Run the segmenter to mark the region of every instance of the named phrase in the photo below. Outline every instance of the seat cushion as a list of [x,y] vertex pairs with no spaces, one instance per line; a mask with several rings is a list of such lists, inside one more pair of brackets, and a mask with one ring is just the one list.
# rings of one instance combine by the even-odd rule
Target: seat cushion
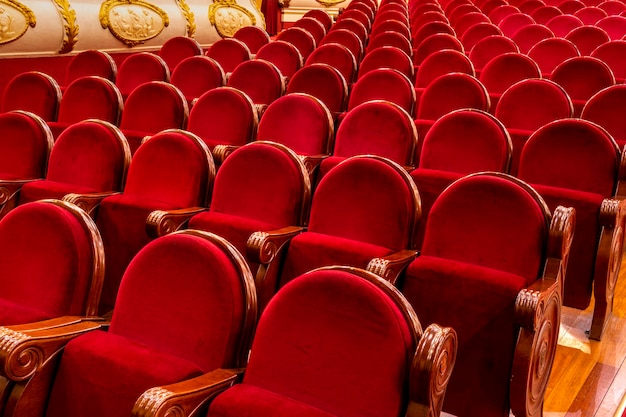
[[57,199],[62,199],[66,194],[73,193],[91,193],[98,192],[99,190],[89,187],[82,186],[74,184],[63,183],[46,180],[41,180],[28,183],[22,187],[19,198],[19,203],[22,204],[43,199],[48,199],[52,198]]
[[28,323],[39,321],[51,318],[50,315],[38,309],[23,304],[15,303],[5,299],[0,299],[0,325],[4,326]]
[[60,366],[54,382],[47,413],[48,417],[58,416],[68,417],[77,416],[104,417],[130,415],[133,406],[138,397],[147,389],[157,386],[169,384],[200,375],[202,371],[193,364],[183,359],[154,350],[149,347],[110,333],[95,331],[82,336],[71,341],[64,350]]

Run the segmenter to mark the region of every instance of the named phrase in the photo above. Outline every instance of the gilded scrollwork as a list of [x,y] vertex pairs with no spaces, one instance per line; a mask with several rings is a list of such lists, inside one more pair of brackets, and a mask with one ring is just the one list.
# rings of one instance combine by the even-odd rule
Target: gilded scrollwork
[[29,27],[36,27],[36,17],[32,10],[26,6],[14,0],[0,0],[0,45],[12,42],[20,38],[27,31]]
[[346,1],[344,0],[316,0],[316,2],[325,7],[332,7],[344,2]]
[[159,35],[165,27],[169,26],[169,18],[163,10],[153,4],[140,0],[107,0],[101,4],[99,18],[102,27],[109,30],[113,36],[125,44],[130,47],[140,44]]
[[237,0],[215,0],[214,3],[209,6],[209,19],[211,24],[215,26],[220,36],[224,38],[231,37],[234,35],[237,30],[245,26],[256,25],[256,18],[251,12],[235,2]]
[[78,39],[79,27],[76,23],[76,12],[71,6],[68,0],[53,0],[64,22],[64,36],[62,45],[58,53],[68,53],[72,51]]
[[194,13],[190,10],[189,6],[185,0],[175,0],[180,9],[186,21],[186,26],[187,36],[193,38],[195,34],[196,28],[195,17]]

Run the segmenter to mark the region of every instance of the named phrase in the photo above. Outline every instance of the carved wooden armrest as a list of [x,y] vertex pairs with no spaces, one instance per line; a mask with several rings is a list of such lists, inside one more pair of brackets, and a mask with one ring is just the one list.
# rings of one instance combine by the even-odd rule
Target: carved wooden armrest
[[455,363],[458,343],[456,332],[450,328],[443,328],[436,324],[430,324],[423,333],[415,354],[412,366],[409,387],[410,402],[407,411],[407,417],[426,417],[439,416],[441,411],[447,385]]
[[395,284],[400,275],[417,256],[419,252],[412,250],[402,250],[384,257],[372,259],[367,266],[367,270],[389,281],[390,283]]
[[206,210],[206,208],[200,207],[191,207],[193,208],[188,208],[173,210],[156,210],[150,213],[146,221],[146,233],[152,238],[160,237],[174,232],[178,230],[192,218],[195,215]]
[[[268,106],[267,104],[254,104],[254,106],[257,112],[258,117],[261,118]],[[284,80],[283,81],[284,83]]]
[[201,376],[166,386],[152,388],[144,392],[134,404],[131,416],[138,417],[158,417],[175,416],[179,417],[190,416],[204,404],[221,392],[233,385],[243,374],[243,369],[218,369]]
[[309,175],[313,173],[315,169],[319,166],[324,159],[328,158],[328,155],[299,155],[300,159],[304,165]]
[[222,164],[229,155],[240,147],[233,145],[227,145],[221,144],[215,146],[212,152],[214,158],[217,164]]
[[91,322],[101,322],[102,325],[105,325],[103,318],[99,317],[68,316],[67,316],[55,318],[40,321],[16,325],[6,326],[8,329],[19,332],[29,332],[50,329],[73,325],[77,323],[88,321]]
[[16,382],[23,381],[30,378],[38,371],[52,358],[72,339],[87,332],[100,328],[103,324],[96,322],[81,321],[67,326],[48,328],[40,330],[24,331],[17,331],[10,327],[0,327],[0,371],[4,377]]
[[93,193],[85,194],[71,193],[64,196],[63,201],[75,204],[88,214],[91,216],[102,201],[105,198],[112,195],[121,194],[118,192],[104,192],[100,193]]
[[251,235],[247,242],[246,252],[248,259],[254,262],[266,265],[272,262],[283,246],[291,240],[295,236],[304,231],[304,227],[294,226],[287,227],[267,232],[256,232]]
[[626,147],[622,150],[620,164],[618,171],[617,185],[615,194],[615,198],[622,199],[626,198]]
[[6,207],[6,211],[10,210],[16,206],[17,202],[16,198],[23,185],[30,182],[38,180],[39,179],[32,179],[28,180],[4,180],[0,181],[0,213],[4,214],[5,209]]

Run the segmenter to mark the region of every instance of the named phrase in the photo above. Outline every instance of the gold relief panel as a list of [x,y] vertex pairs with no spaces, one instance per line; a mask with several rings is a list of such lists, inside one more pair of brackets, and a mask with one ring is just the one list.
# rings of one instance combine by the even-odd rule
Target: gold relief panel
[[100,13],[100,21],[103,28],[108,28],[114,37],[131,47],[142,43],[159,35],[169,24],[169,19],[167,15],[163,10],[152,4],[139,0],[108,0],[101,4]]
[[256,24],[256,18],[251,12],[240,5],[234,0],[215,0],[213,4],[209,7],[209,19],[211,24],[215,26],[220,36],[224,38],[233,36],[237,30],[245,26],[251,26]]
[[0,45],[15,41],[19,38],[27,31],[29,27],[35,27],[36,23],[36,19],[34,13],[26,6],[14,0],[0,0]]

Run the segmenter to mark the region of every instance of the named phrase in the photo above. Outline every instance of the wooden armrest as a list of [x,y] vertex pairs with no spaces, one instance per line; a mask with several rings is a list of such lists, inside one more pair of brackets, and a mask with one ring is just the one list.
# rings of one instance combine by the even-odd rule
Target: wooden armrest
[[85,194],[71,193],[64,196],[63,201],[65,201],[76,205],[88,214],[93,217],[94,210],[97,208],[104,198],[117,194],[121,194],[118,192],[104,192],[100,193],[93,193]]
[[619,167],[618,171],[617,188],[616,186],[615,198],[622,199],[626,198],[626,146],[621,153],[621,158]]
[[82,321],[65,326],[48,328],[23,332],[14,330],[9,327],[0,327],[0,372],[8,379],[14,381],[23,381],[30,378],[64,347],[70,340],[87,332],[101,328],[103,323]]
[[156,210],[150,213],[146,221],[146,233],[152,238],[160,237],[174,232],[178,230],[192,218],[195,215],[206,210],[206,208],[198,207],[191,207],[193,208],[188,208],[173,210]]
[[166,386],[152,388],[144,392],[134,404],[131,416],[138,417],[157,417],[176,416],[180,417],[191,416],[199,408],[218,394],[233,385],[243,374],[243,369],[218,369],[201,376]]
[[214,159],[217,164],[222,164],[229,155],[240,147],[233,145],[227,145],[221,144],[215,146],[212,152]]
[[300,158],[310,176],[314,171],[321,163],[325,159],[329,156],[327,155],[312,155],[308,156],[304,155],[299,155]]
[[400,275],[417,256],[419,252],[412,250],[402,250],[381,258],[375,258],[370,261],[366,269],[387,280],[394,285]]
[[23,185],[27,184],[27,183],[39,180],[40,179],[31,179],[27,180],[4,180],[0,181],[0,205],[4,205],[14,197],[19,192]]
[[443,328],[436,324],[430,324],[423,333],[417,348],[412,365],[409,387],[409,405],[407,411],[407,417],[430,417],[440,415],[447,385],[455,363],[458,343],[456,332],[450,328]]
[[295,236],[304,231],[304,227],[294,226],[287,227],[267,232],[256,232],[251,235],[247,242],[246,252],[248,259],[254,262],[266,265],[270,263],[276,256],[283,246],[291,240]]
[[268,106],[267,104],[254,104],[254,106],[257,112],[258,117],[261,118]]
[[141,144],[143,144],[149,140],[153,135],[147,135],[143,137],[141,141]]
[[100,317],[67,316],[61,317],[29,323],[16,325],[6,326],[9,330],[20,332],[29,332],[50,329],[67,326],[86,321],[93,322],[100,322],[104,325],[104,319]]

